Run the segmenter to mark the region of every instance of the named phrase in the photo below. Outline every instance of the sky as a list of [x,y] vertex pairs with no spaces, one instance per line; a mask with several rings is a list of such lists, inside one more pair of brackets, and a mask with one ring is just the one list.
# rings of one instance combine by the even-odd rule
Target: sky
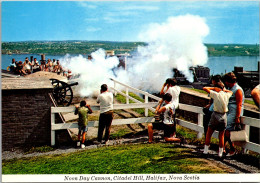
[[226,44],[230,43],[251,44],[259,44],[259,1],[149,1],[1,1],[1,42],[28,41],[41,41],[84,40],[91,41],[95,40],[110,41],[144,41],[140,34],[146,27],[154,23],[163,24],[169,17],[173,17],[190,14],[203,17],[210,30],[208,35],[204,38],[203,42],[207,43]]

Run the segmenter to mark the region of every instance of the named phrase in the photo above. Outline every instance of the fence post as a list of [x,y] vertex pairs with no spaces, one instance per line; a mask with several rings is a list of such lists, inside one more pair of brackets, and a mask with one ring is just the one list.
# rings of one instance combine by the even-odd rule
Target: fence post
[[[248,125],[244,125],[244,129],[249,139],[250,135],[250,126]],[[244,148],[243,151],[244,154],[248,154],[248,149]]]
[[[113,79],[112,81],[114,82],[114,89],[116,89],[116,83]],[[114,90],[114,96],[118,95],[117,94],[116,90]]]
[[128,98],[129,94],[129,91],[127,87],[126,88],[126,96],[127,94],[126,100],[126,104],[129,104],[129,96]]
[[[198,117],[198,126],[203,126],[203,114],[200,114],[199,112]],[[198,131],[197,137],[198,139],[202,138],[203,133],[199,132]]]
[[56,124],[55,123],[55,113],[52,113],[52,109],[51,111],[51,146],[54,146],[55,144],[55,130],[52,130],[52,125]]
[[[147,118],[148,114],[148,108],[145,108],[145,115]],[[145,95],[145,103],[148,103],[148,95]]]

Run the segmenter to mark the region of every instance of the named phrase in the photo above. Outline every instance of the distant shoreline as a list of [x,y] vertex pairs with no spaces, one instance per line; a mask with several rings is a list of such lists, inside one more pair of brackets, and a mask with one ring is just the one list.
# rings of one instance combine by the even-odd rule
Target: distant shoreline
[[[130,54],[136,51],[138,46],[146,46],[148,43],[140,42],[123,42],[101,41],[24,41],[20,42],[2,42],[2,54],[8,55],[17,54],[38,54],[55,55],[76,54],[80,54],[85,55],[90,54],[100,48],[107,50],[112,50],[116,53],[114,54],[130,53]],[[208,56],[259,56],[259,44],[205,44],[208,52]]]

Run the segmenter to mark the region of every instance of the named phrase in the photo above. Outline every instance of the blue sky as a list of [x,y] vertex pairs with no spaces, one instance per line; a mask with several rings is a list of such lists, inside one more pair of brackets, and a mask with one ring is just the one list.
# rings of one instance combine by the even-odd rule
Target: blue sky
[[204,40],[205,43],[228,43],[259,44],[259,1],[253,1],[179,1],[96,1],[23,1],[2,1],[1,4],[1,40],[4,41],[53,40],[93,40],[116,41],[141,41],[138,36],[143,29],[151,23],[161,23],[166,21],[169,17],[189,14],[198,15],[206,19],[206,22],[210,29],[210,33]]

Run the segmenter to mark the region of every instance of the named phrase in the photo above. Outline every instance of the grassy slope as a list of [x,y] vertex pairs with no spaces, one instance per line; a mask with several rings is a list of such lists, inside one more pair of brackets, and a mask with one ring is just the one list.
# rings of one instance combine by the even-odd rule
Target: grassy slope
[[230,171],[217,166],[206,160],[198,158],[197,154],[193,154],[191,149],[179,148],[172,144],[160,143],[155,144],[148,144],[126,145],[103,147],[96,149],[82,151],[74,153],[58,155],[46,156],[32,158],[20,159],[19,160],[15,159],[6,161],[3,161],[2,173],[5,174],[130,174],[139,173],[143,174],[150,173],[226,173]]

